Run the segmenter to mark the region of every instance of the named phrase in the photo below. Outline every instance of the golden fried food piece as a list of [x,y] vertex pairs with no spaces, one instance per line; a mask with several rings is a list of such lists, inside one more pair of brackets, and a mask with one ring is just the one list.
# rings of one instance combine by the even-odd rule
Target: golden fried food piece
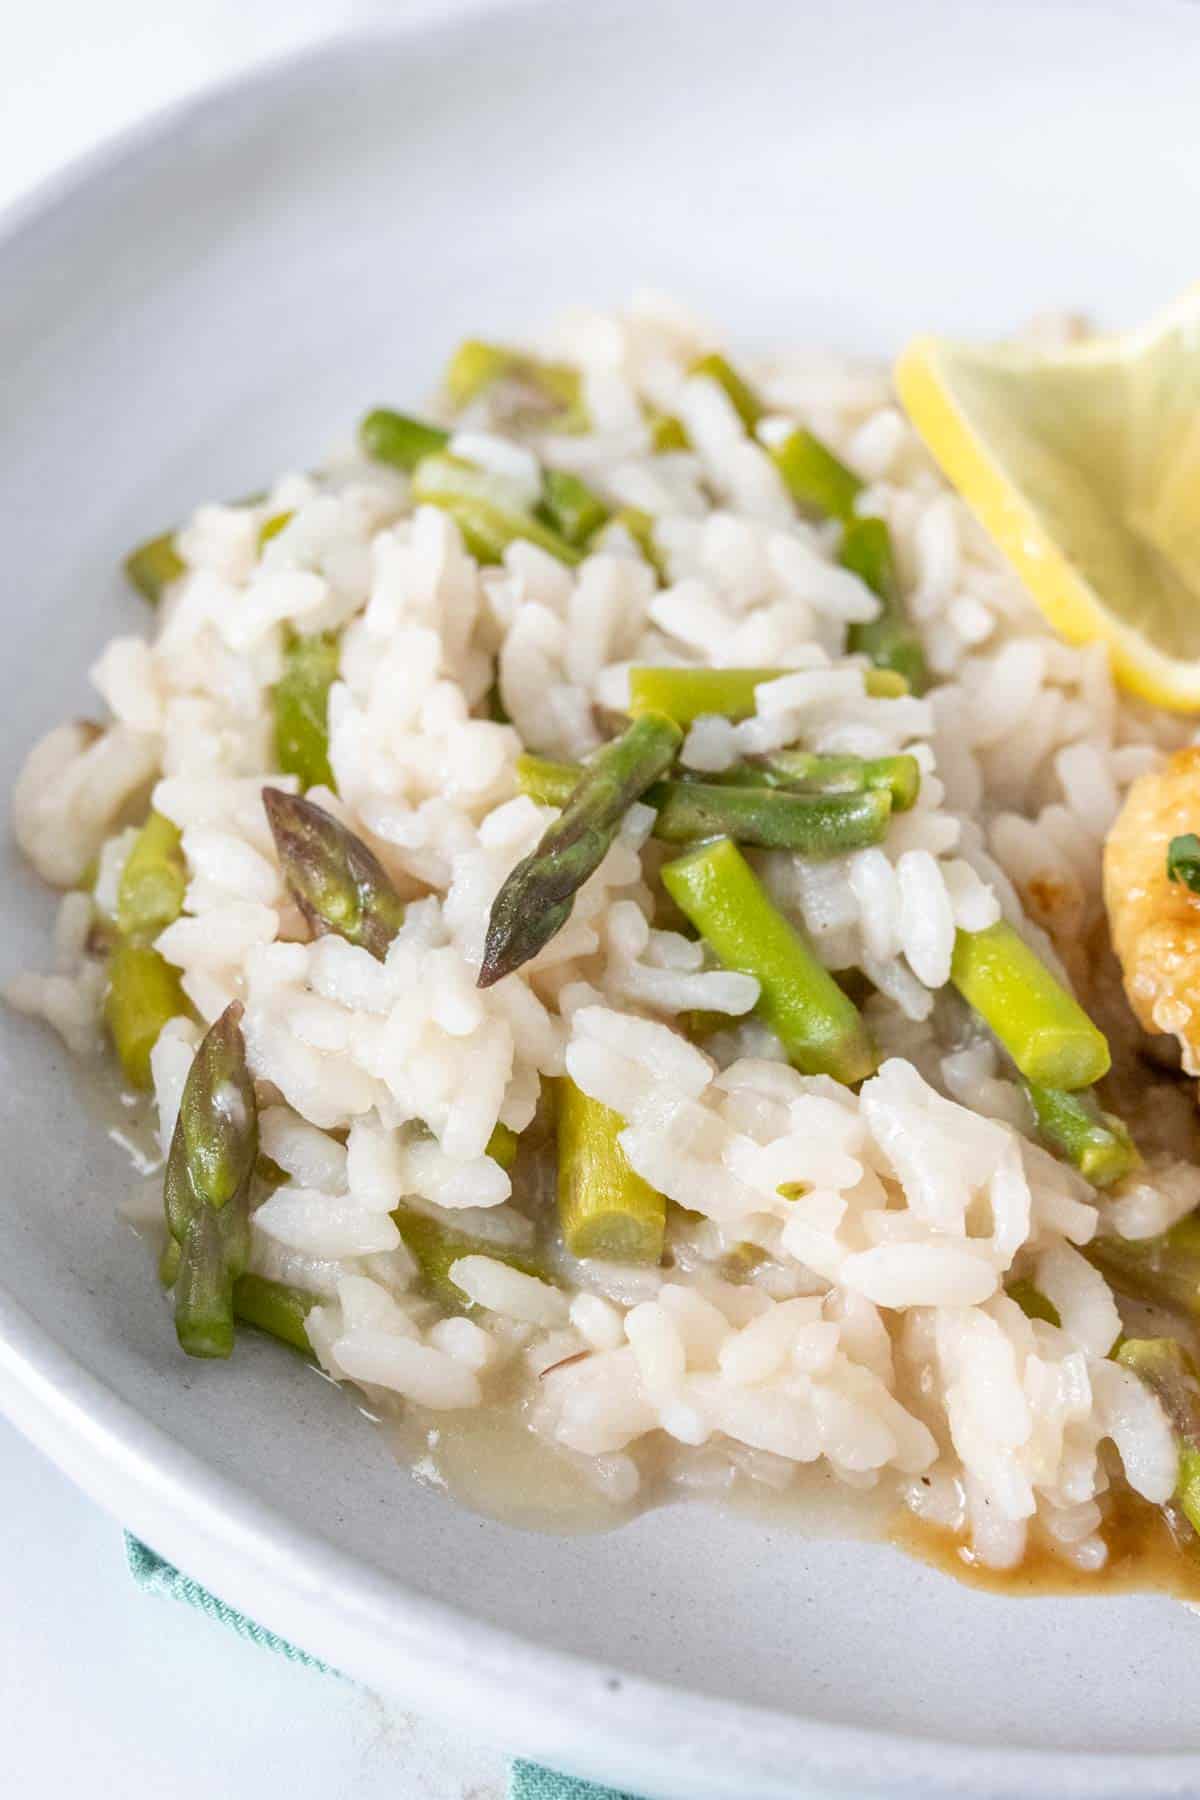
[[1106,840],[1103,863],[1104,895],[1113,945],[1121,966],[1125,990],[1139,1022],[1150,1033],[1170,1033],[1179,1039],[1186,1072],[1200,1075],[1200,899],[1181,882],[1169,881],[1166,871],[1168,846],[1174,837],[1200,828],[1200,747],[1190,747],[1174,754],[1163,767],[1135,781]]

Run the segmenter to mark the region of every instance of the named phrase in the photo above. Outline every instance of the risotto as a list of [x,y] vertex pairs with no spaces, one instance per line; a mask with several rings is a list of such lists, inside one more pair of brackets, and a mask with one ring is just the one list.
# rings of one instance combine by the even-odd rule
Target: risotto
[[[1200,1281],[1191,1096],[1127,1010],[1106,932],[1101,854],[1127,794],[1190,740],[1190,726],[1115,691],[1104,649],[1062,643],[922,449],[879,369],[804,351],[732,362],[710,330],[665,301],[644,299],[619,316],[575,315],[531,348],[462,345],[428,414],[370,413],[354,447],[242,504],[210,504],[130,558],[130,574],[154,606],[144,635],[113,638],[90,673],[108,717],[58,726],[31,751],[13,797],[21,848],[60,899],[54,972],[13,977],[9,1003],[50,1023],[82,1058],[114,1045],[126,1084],[152,1095],[162,1159],[152,1198],[181,1347],[200,1356],[229,1355],[237,1320],[295,1343],[336,1379],[427,1416],[496,1408],[619,1507],[664,1456],[678,1482],[786,1484],[818,1461],[847,1489],[881,1488],[1000,1569],[1049,1550],[1081,1572],[1102,1569],[1112,1497],[1130,1489],[1191,1533],[1196,1384],[1181,1320]],[[1129,1337],[1128,1295],[1177,1307],[1166,1335]]]

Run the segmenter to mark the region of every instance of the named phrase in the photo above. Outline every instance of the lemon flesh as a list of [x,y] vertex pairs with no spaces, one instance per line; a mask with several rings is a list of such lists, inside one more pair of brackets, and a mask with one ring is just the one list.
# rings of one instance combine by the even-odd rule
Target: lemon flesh
[[1200,289],[1195,289],[1140,332],[1091,339],[1051,352],[1013,345],[979,348],[924,336],[907,345],[896,366],[896,386],[913,423],[945,474],[1017,570],[1046,617],[1070,642],[1104,641],[1121,684],[1160,705],[1178,710],[1200,709]]

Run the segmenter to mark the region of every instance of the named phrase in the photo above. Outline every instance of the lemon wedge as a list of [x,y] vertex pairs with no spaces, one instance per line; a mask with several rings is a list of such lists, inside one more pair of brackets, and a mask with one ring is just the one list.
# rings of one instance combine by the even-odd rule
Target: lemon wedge
[[934,458],[1025,582],[1047,619],[1069,642],[1105,642],[1118,681],[1163,708],[1200,710],[1200,291],[1197,286],[1144,328],[1126,334],[1094,337],[1052,352],[1018,345],[975,347],[928,336],[913,339],[896,362],[895,378],[901,400]]

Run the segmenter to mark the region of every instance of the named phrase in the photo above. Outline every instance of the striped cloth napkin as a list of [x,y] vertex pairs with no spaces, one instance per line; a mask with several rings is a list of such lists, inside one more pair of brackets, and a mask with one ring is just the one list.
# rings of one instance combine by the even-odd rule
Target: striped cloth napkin
[[[136,1585],[145,1593],[178,1600],[200,1611],[259,1646],[303,1665],[314,1667],[341,1678],[339,1672],[242,1615],[128,1533],[125,1540],[129,1570]],[[523,1761],[514,1761],[510,1774],[509,1800],[636,1800],[635,1796],[623,1794]]]

